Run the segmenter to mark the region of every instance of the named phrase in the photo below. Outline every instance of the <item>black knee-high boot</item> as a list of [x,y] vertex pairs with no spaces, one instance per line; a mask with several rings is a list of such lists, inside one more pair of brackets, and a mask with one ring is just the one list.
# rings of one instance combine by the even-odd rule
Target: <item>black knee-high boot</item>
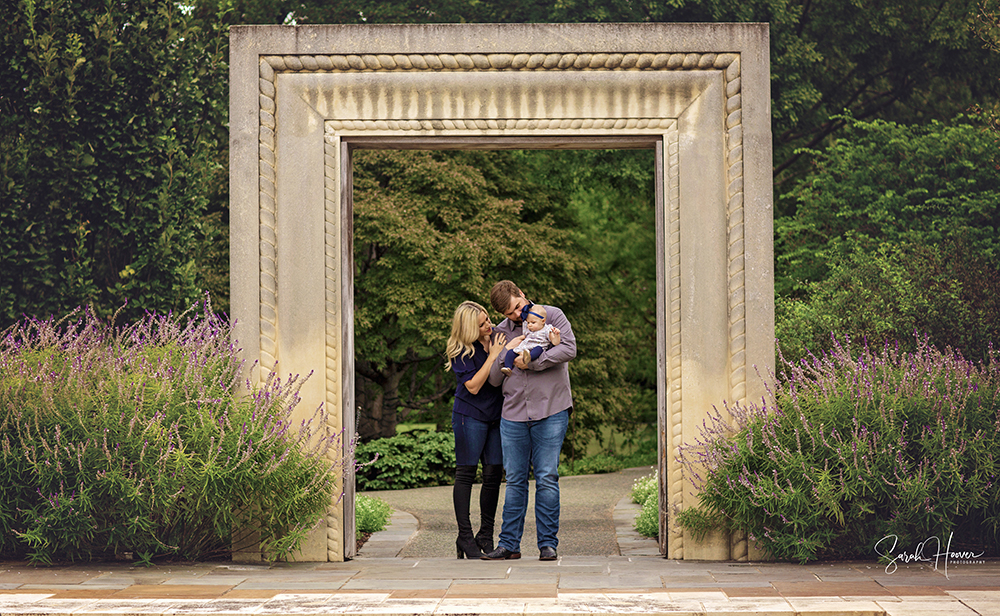
[[479,559],[482,555],[476,543],[472,530],[470,518],[470,505],[472,488],[475,478],[477,466],[465,465],[456,465],[455,482],[453,492],[453,499],[456,518],[459,531],[456,542],[457,556],[460,559],[464,558]]
[[503,474],[503,465],[483,465],[483,483],[480,495],[480,507],[481,519],[480,528],[476,536],[476,542],[479,548],[485,553],[492,552],[494,547],[494,531],[497,506],[499,498],[500,486]]

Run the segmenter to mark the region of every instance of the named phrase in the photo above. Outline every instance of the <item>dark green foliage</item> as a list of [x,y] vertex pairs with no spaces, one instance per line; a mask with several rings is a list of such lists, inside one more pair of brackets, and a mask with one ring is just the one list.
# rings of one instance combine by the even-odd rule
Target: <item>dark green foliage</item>
[[358,444],[355,453],[359,467],[356,474],[357,490],[362,491],[403,489],[453,484],[455,461],[453,434],[446,432],[412,430],[395,436]]
[[885,545],[875,551],[880,539],[893,534],[907,550],[929,537],[947,538],[954,532],[951,550],[1000,555],[1000,366],[1000,358],[994,352],[984,364],[974,364],[919,339],[915,353],[903,352],[893,345],[853,349],[849,343],[837,344],[832,354],[794,364],[787,364],[765,406],[736,407],[708,422],[698,442],[684,447],[682,453],[686,471],[702,489],[699,508],[686,510],[676,521],[696,533],[715,527],[742,530],[775,558],[794,560],[873,558],[886,554]]
[[331,460],[340,459],[340,435],[327,436],[323,410],[294,428],[291,413],[298,400],[298,382],[271,378],[257,390],[241,392],[240,368],[228,323],[213,314],[207,302],[202,313],[178,317],[150,315],[133,325],[117,328],[88,314],[62,328],[49,321],[27,320],[6,330],[0,342],[0,551],[3,558],[26,557],[39,564],[58,559],[112,558],[128,551],[146,563],[159,555],[195,559],[228,555],[231,546],[256,535],[269,558],[283,557],[293,551],[334,499],[342,472]]
[[128,302],[122,316],[130,318],[149,310],[180,309],[197,300],[205,286],[197,249],[207,244],[224,221],[205,218],[210,202],[225,199],[226,156],[225,35],[221,19],[198,21],[186,15],[178,3],[156,0],[121,3],[86,3],[70,0],[22,0],[0,3],[0,50],[6,60],[0,67],[0,260],[0,326],[12,323],[24,315],[62,314],[78,306],[91,304],[103,315]]
[[[625,446],[636,446],[644,425],[656,422],[656,295],[654,154],[652,150],[607,151],[587,150],[583,151],[536,151],[515,153],[516,163],[557,202],[565,202],[555,220],[571,232],[578,256],[590,265],[588,277],[545,283],[573,299],[563,307],[572,322],[577,339],[579,355],[569,364],[574,398],[574,410],[563,451],[570,465],[582,461],[589,443],[595,440],[608,447],[612,458],[611,444],[602,442],[604,426],[615,426],[618,432],[626,435]],[[547,294],[522,285],[532,300],[546,301]],[[518,281],[527,273],[523,265],[512,280]]]
[[814,153],[814,174],[793,193],[797,203],[797,215],[776,220],[777,338],[788,359],[802,358],[808,348],[816,352],[831,348],[830,332],[849,332],[874,344],[897,339],[912,351],[913,332],[928,334],[934,344],[960,350],[968,358],[984,358],[990,343],[1000,340],[1000,176],[1000,151],[997,133],[961,117],[952,127],[933,122],[925,127],[911,127],[885,122],[853,123],[846,136],[821,154]]
[[914,332],[925,334],[937,345],[950,347],[972,359],[984,359],[991,344],[1000,341],[1000,272],[993,261],[961,240],[947,240],[937,245],[883,243],[870,252],[860,245],[851,248],[841,245],[846,254],[836,252],[827,278],[808,285],[808,299],[778,298],[776,306],[776,331],[782,352],[791,362],[833,346],[832,332],[851,332],[852,337],[877,345],[886,341],[903,340],[902,349],[915,350]]
[[776,291],[783,296],[801,291],[801,285],[826,278],[843,242],[873,250],[879,243],[936,245],[948,240],[963,240],[963,248],[997,264],[1000,258],[1000,136],[984,127],[959,117],[952,126],[934,122],[924,126],[908,126],[882,121],[852,123],[846,135],[822,153],[812,152],[814,167],[811,177],[787,196],[796,200],[796,215],[776,220]]
[[[979,4],[978,0],[890,0],[876,3],[835,0],[673,0],[656,6],[654,21],[767,22],[770,34],[772,136],[776,184],[791,187],[811,171],[800,159],[802,148],[821,148],[849,122],[838,115],[847,111],[852,117],[867,120],[880,118],[909,124],[948,119],[977,102],[990,105],[1000,91],[1000,68],[970,26]],[[794,213],[794,203],[778,198],[775,209],[779,215]]]

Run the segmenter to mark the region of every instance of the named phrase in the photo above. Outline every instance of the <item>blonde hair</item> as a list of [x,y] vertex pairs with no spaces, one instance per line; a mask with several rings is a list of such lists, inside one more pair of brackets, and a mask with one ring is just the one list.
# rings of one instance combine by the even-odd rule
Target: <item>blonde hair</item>
[[485,308],[476,302],[470,301],[465,301],[458,306],[454,314],[451,332],[446,347],[446,362],[444,367],[446,371],[452,368],[453,359],[460,356],[465,357],[474,355],[473,343],[479,339],[479,314],[488,314]]

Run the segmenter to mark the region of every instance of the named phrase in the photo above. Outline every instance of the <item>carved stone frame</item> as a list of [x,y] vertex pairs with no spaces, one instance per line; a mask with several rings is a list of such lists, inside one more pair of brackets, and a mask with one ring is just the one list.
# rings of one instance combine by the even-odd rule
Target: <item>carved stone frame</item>
[[[657,326],[661,501],[661,552],[669,558],[746,560],[752,551],[745,538],[716,536],[696,542],[671,524],[670,515],[698,498],[674,457],[681,442],[692,440],[713,404],[759,398],[774,357],[771,157],[768,36],[766,24],[483,24],[403,26],[238,26],[231,29],[231,303],[244,356],[264,367],[250,376],[258,380],[277,363],[280,374],[316,373],[304,385],[299,412],[307,414],[322,402],[335,411],[330,430],[354,431],[351,155],[354,148],[427,149],[480,148],[651,148],[656,150]],[[347,477],[343,502],[333,504],[297,558],[304,560],[340,560],[353,555],[353,477]]]

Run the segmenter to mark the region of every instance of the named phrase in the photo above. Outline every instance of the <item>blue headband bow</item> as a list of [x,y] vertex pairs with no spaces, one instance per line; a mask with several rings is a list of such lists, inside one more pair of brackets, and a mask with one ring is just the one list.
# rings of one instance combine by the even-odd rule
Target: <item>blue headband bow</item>
[[533,315],[543,320],[545,317],[537,313],[530,310],[534,305],[533,303],[529,303],[523,307],[521,311],[521,317],[522,321],[526,320],[528,315]]

